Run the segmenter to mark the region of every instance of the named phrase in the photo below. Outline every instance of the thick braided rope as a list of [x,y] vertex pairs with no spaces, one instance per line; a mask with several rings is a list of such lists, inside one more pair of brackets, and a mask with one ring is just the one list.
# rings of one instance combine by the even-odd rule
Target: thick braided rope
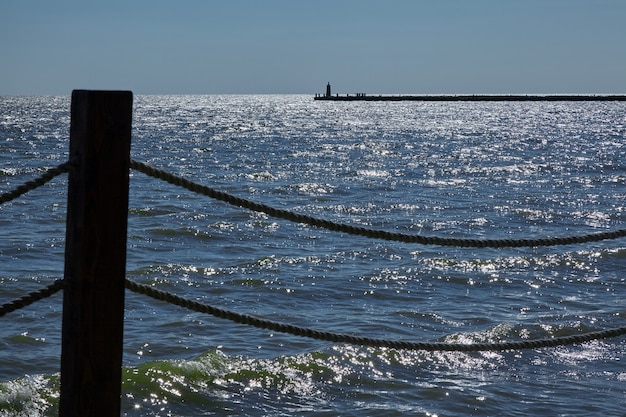
[[626,334],[626,327],[622,327],[578,335],[523,341],[492,343],[479,343],[465,344],[438,342],[412,342],[397,340],[390,340],[362,337],[315,330],[258,318],[250,315],[240,314],[183,298],[127,279],[126,288],[134,292],[146,295],[158,300],[190,309],[197,312],[209,314],[219,318],[268,330],[337,343],[344,343],[372,347],[382,347],[409,350],[463,352],[497,351],[544,348],[582,343],[594,340],[617,337]]
[[200,194],[237,206],[264,213],[270,216],[335,231],[372,238],[429,245],[484,248],[525,247],[551,246],[595,242],[605,240],[626,237],[626,229],[569,237],[559,237],[532,239],[465,239],[432,237],[417,235],[413,235],[376,230],[328,221],[256,203],[198,184],[164,171],[149,166],[143,163],[131,160],[130,167],[143,173]]
[[11,312],[25,307],[33,303],[48,297],[65,288],[65,281],[62,279],[58,279],[46,287],[28,294],[3,305],[0,305],[0,317]]
[[24,183],[13,190],[2,194],[0,194],[0,204],[11,201],[20,196],[43,185],[51,180],[55,177],[63,173],[69,172],[73,166],[72,162],[69,161],[49,169],[39,177]]

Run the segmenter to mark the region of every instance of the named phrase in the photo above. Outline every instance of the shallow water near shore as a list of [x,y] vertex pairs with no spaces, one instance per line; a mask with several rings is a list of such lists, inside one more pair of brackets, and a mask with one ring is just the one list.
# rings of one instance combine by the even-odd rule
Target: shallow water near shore
[[[134,100],[132,158],[191,180],[256,202],[328,220],[394,232],[458,238],[514,239],[580,235],[624,228],[626,201],[626,103],[603,102],[439,103],[320,102],[303,95],[281,96],[137,96]],[[417,245],[357,237],[279,220],[207,198],[131,171],[128,229],[127,275],[131,280],[217,307],[303,327],[376,338],[463,343],[538,339],[570,335],[623,326],[626,315],[626,241],[619,239],[581,245],[508,249],[475,249]],[[187,310],[127,291],[122,392],[122,416],[266,415],[487,416],[620,415],[626,406],[625,337],[549,349],[474,353],[434,353],[333,344],[249,327]],[[62,297],[61,293],[0,318],[0,416],[56,416],[58,406]],[[0,303],[7,302],[63,277],[67,176],[61,175],[42,187],[0,207]],[[70,100],[66,97],[1,97],[0,102],[0,192],[6,192],[67,160]]]

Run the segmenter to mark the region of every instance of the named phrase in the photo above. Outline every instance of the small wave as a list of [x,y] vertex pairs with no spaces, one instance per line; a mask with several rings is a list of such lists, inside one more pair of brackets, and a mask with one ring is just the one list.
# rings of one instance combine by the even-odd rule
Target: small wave
[[15,380],[0,382],[0,415],[4,416],[19,417],[37,417],[58,414],[59,384],[59,379],[58,375],[47,376],[45,375],[29,375]]
[[174,212],[173,210],[151,207],[146,207],[142,208],[129,208],[129,216],[150,217],[173,214]]
[[300,183],[290,187],[291,189],[295,189],[298,193],[309,196],[317,196],[329,194],[333,192],[336,187],[329,184],[321,183]]
[[273,174],[268,171],[264,171],[260,172],[256,172],[254,173],[246,174],[246,178],[250,180],[264,181],[268,181],[275,180],[276,178]]
[[621,248],[617,248],[609,249],[602,253],[602,257],[610,259],[611,258],[615,258],[619,259],[626,258],[626,248],[620,247]]
[[123,371],[123,408],[138,415],[152,411],[166,408],[172,410],[177,408],[176,403],[185,403],[184,410],[197,409],[206,413],[210,410],[218,410],[225,406],[246,402],[245,407],[266,409],[268,398],[277,407],[281,400],[292,396],[303,399],[305,403],[322,405],[327,401],[318,382],[331,377],[335,372],[329,355],[320,352],[263,360],[248,358],[239,356],[230,357],[218,350],[212,350],[192,360],[165,360],[149,362],[135,367],[126,367]]
[[370,177],[379,178],[388,177],[391,175],[388,171],[384,170],[358,170],[356,174],[360,177]]
[[146,232],[159,236],[174,237],[188,237],[202,239],[211,239],[212,235],[198,229],[190,227],[181,227],[176,229],[172,228],[155,228],[146,230]]

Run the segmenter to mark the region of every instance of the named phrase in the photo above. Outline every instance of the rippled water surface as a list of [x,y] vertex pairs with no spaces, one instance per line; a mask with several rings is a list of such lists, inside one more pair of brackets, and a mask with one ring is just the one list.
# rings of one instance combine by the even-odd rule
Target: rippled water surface
[[[456,238],[513,239],[579,235],[625,228],[626,196],[626,105],[622,103],[524,103],[314,102],[310,96],[139,96],[134,99],[132,158],[197,182],[256,202],[328,220],[394,232]],[[490,342],[556,337],[626,325],[625,239],[554,247],[507,249],[446,248],[368,239],[287,222],[211,200],[133,171],[130,186],[127,274],[132,280],[221,308],[304,327],[362,336],[413,341]],[[621,415],[626,406],[625,338],[621,337],[558,348],[484,353],[429,353],[334,344],[239,325],[127,292],[123,376],[123,415],[347,415],[362,416]],[[58,294],[0,318],[0,416],[55,415],[58,402],[62,295]],[[0,304],[42,287],[62,276],[67,178],[63,175],[0,208]],[[0,98],[0,192],[6,192],[67,160],[70,99],[65,97]]]

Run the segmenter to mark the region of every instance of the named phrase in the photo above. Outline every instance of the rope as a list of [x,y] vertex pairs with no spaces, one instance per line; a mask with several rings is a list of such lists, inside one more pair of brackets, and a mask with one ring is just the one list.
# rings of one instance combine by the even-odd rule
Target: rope
[[337,343],[344,343],[372,347],[412,350],[462,352],[497,351],[544,348],[582,343],[594,340],[610,338],[626,335],[626,326],[617,328],[583,334],[536,340],[493,343],[482,343],[464,344],[440,342],[412,342],[397,340],[390,340],[362,337],[315,330],[258,318],[250,315],[240,314],[190,300],[126,279],[126,288],[134,292],[146,295],[159,300],[190,309],[197,312],[210,314],[216,317],[268,330]]
[[[73,161],[68,161],[53,168],[47,169],[45,173],[38,177],[25,183],[6,193],[0,194],[0,205],[13,200],[20,196],[45,184],[57,176],[70,171],[74,165]],[[43,289],[36,291],[5,304],[0,305],[0,317],[48,297],[54,294],[65,287],[64,281],[59,279]]]
[[4,316],[4,315],[27,306],[33,303],[48,297],[65,288],[65,281],[62,279],[58,279],[48,286],[37,291],[32,292],[24,296],[2,305],[0,305],[0,317]]
[[29,181],[17,187],[13,190],[2,194],[0,194],[0,204],[2,204],[13,200],[22,195],[43,185],[51,180],[55,177],[63,173],[69,172],[73,166],[73,162],[69,161],[49,169],[39,177]]
[[569,237],[559,237],[532,239],[465,239],[434,237],[396,233],[379,230],[374,230],[320,219],[256,203],[198,184],[164,171],[149,166],[143,163],[131,160],[130,167],[145,174],[203,195],[237,206],[264,213],[270,216],[339,232],[379,239],[428,245],[483,248],[506,248],[531,247],[563,245],[596,242],[604,240],[626,237],[626,229]]

